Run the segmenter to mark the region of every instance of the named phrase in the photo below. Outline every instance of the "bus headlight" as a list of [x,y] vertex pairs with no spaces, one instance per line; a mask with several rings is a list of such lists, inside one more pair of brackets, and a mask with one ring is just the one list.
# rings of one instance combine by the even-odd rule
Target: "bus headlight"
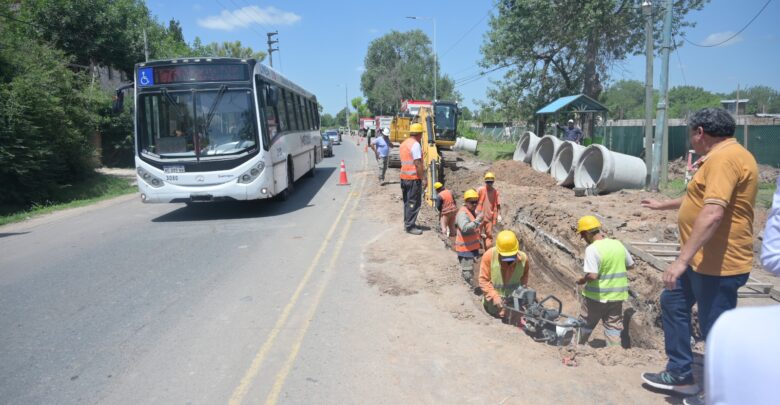
[[153,187],[156,188],[162,187],[164,185],[163,180],[153,175],[141,167],[137,167],[137,172],[139,176],[144,182]]
[[265,167],[265,162],[259,162],[238,178],[238,183],[243,184],[248,184],[254,181],[262,172]]

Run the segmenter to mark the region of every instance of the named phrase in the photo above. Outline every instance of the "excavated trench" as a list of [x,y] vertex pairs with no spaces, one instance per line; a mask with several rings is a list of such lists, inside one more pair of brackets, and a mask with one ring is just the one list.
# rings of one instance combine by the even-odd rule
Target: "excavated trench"
[[[480,163],[462,164],[456,170],[446,170],[447,187],[459,198],[467,188],[477,188],[482,182],[482,177],[489,168],[500,179],[496,184],[500,191],[503,216],[503,224],[497,225],[497,232],[503,229],[510,229],[517,233],[521,241],[521,249],[530,256],[531,272],[529,283],[540,298],[551,294],[563,301],[563,312],[576,317],[580,312],[580,296],[577,292],[575,280],[581,276],[585,244],[574,232],[573,225],[579,216],[592,207],[584,208],[582,213],[560,206],[559,189],[548,175],[538,173],[520,162],[497,162],[491,167]],[[624,346],[648,349],[659,349],[663,347],[658,300],[662,287],[659,271],[635,258],[638,266],[629,271],[630,298],[624,306]],[[594,339],[601,339],[600,326],[594,333]]]

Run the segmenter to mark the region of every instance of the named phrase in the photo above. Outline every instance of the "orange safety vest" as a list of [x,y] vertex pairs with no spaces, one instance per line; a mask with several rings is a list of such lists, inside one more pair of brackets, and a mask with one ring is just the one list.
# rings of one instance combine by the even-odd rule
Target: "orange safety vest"
[[441,213],[443,215],[449,214],[457,211],[457,208],[454,199],[450,190],[445,190],[438,194],[442,202]]
[[[464,235],[458,226],[457,233],[455,243],[455,250],[458,252],[468,252],[480,249],[480,238],[479,232],[475,231]],[[471,221],[474,221],[475,219],[474,215],[464,206],[459,211],[465,211]]]
[[417,174],[417,171],[412,154],[412,146],[417,142],[413,137],[409,137],[400,145],[400,158],[401,162],[400,175],[400,180],[420,180],[420,178]]
[[477,213],[483,212],[485,221],[493,221],[495,218],[495,213],[498,207],[498,192],[494,187],[489,193],[485,186],[483,186],[478,189],[478,194],[479,198],[476,210]]

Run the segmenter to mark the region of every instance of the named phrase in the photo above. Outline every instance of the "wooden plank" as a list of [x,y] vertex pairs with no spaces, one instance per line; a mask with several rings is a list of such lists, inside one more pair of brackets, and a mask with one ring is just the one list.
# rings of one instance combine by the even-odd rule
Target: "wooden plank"
[[643,250],[636,247],[631,243],[627,242],[623,242],[624,245],[629,252],[633,255],[637,257],[641,260],[649,264],[653,267],[660,271],[664,271],[667,267],[668,263],[648,253]]
[[629,243],[639,246],[647,246],[668,247],[678,247],[679,249],[680,244],[678,243],[668,243],[646,242],[639,242],[633,241]]
[[679,255],[680,251],[662,250],[645,250],[646,253],[651,254],[657,256],[675,256]]

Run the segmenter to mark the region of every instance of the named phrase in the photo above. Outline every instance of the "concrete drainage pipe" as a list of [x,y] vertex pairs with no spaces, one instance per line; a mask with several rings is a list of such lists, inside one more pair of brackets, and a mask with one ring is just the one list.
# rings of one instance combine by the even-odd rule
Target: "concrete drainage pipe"
[[644,187],[647,173],[645,162],[639,158],[611,151],[602,145],[594,144],[584,150],[575,169],[574,182],[576,188],[595,188],[599,194],[617,191],[625,188],[634,189],[640,189]]
[[586,147],[570,141],[563,141],[554,157],[552,167],[550,172],[560,186],[570,186],[574,185],[574,177],[575,169],[580,158]]
[[454,150],[463,150],[474,153],[477,151],[477,140],[468,139],[463,137],[458,137],[453,147]]
[[545,173],[549,172],[553,163],[553,159],[562,142],[560,139],[552,135],[546,135],[540,139],[534,152],[531,164],[533,169],[539,172]]
[[533,132],[526,131],[520,138],[517,144],[516,149],[513,156],[513,161],[522,161],[526,163],[531,163],[534,152],[541,137],[536,136]]

